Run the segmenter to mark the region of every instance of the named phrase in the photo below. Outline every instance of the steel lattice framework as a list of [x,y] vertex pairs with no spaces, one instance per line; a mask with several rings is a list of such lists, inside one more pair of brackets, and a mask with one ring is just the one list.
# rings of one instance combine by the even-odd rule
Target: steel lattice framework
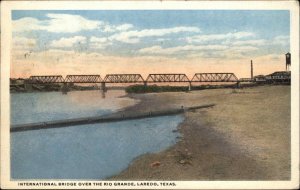
[[196,73],[192,79],[192,82],[237,82],[238,80],[234,73]]
[[64,78],[60,75],[49,75],[47,76],[32,76],[30,77],[28,82],[31,83],[35,84],[38,83],[40,84],[41,82],[42,84],[49,83],[62,83],[64,82]]
[[102,80],[100,76],[101,75],[67,75],[65,81],[65,82],[70,83],[98,83],[102,82]]
[[161,82],[190,82],[190,81],[186,75],[184,74],[149,74],[146,80],[147,82],[148,84],[148,82],[152,83]]
[[106,75],[103,82],[108,83],[140,83],[144,82],[144,81],[143,77],[139,74],[109,74],[107,75]]

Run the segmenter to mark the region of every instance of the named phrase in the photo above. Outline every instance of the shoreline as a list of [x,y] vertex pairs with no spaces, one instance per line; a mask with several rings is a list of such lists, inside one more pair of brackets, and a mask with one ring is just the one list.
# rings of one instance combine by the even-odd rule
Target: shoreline
[[[135,158],[125,170],[114,176],[109,177],[108,180],[286,180],[290,179],[290,144],[289,140],[290,125],[289,121],[290,115],[286,113],[290,107],[290,86],[260,86],[256,87],[243,89],[217,89],[187,92],[172,92],[141,94],[128,94],[127,96],[138,101],[135,105],[126,108],[117,112],[118,114],[135,112],[157,110],[186,106],[216,103],[215,107],[192,111],[183,114],[184,118],[183,122],[178,125],[178,131],[182,136],[175,145],[156,153],[148,153]],[[284,109],[273,109],[273,113],[256,108],[270,106],[270,102],[284,98],[284,100],[276,108],[284,106]],[[273,145],[268,144],[274,140],[273,135],[279,135],[279,141]],[[285,123],[284,129],[272,129],[272,125],[276,125],[276,122],[279,126]],[[272,114],[277,117],[269,119],[265,122],[262,117]],[[226,114],[226,108],[230,108],[229,112],[237,112]],[[279,122],[275,120],[278,116],[282,117]],[[259,115],[255,117],[255,113],[260,111]],[[254,101],[262,105],[256,105]],[[287,116],[281,116],[284,112]],[[241,101],[245,104],[240,106]],[[249,125],[255,129],[246,126]],[[241,106],[242,110],[238,111]],[[217,113],[218,117],[214,117]],[[255,125],[251,125],[254,121]],[[270,134],[266,133],[267,130]],[[255,124],[261,124],[261,126]]]

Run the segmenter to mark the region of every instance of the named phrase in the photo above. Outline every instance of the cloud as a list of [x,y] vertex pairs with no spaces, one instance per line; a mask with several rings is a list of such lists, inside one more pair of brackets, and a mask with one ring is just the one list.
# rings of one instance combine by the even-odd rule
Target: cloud
[[238,52],[245,52],[258,50],[259,48],[252,46],[233,46],[235,47],[230,47],[230,50]]
[[35,18],[29,17],[22,18],[17,20],[13,20],[13,32],[19,32],[39,30],[46,31],[54,33],[75,33],[84,30],[93,30],[97,29],[106,32],[111,32],[126,31],[134,27],[132,24],[126,23],[119,25],[112,25],[107,22],[96,20],[90,20],[83,17],[79,15],[65,14],[48,14],[45,16],[49,19],[44,20],[40,20]]
[[217,34],[201,35],[197,35],[189,37],[186,38],[187,42],[190,43],[195,43],[193,42],[200,43],[212,41],[228,40],[231,39],[240,39],[248,37],[251,37],[256,36],[253,33],[249,32],[245,32],[241,31],[243,32],[228,33],[224,34]]
[[289,40],[290,37],[286,35],[279,35],[281,36],[277,36],[273,39],[276,40]]
[[90,48],[95,49],[103,49],[108,46],[111,45],[112,45],[112,42],[108,40],[110,39],[104,37],[100,38],[93,36],[90,39],[90,44],[89,42]]
[[124,23],[126,24],[116,25],[112,25],[108,23],[105,23],[101,29],[104,32],[110,32],[110,33],[122,31],[126,31],[130,29],[131,28],[133,28],[133,25],[132,24]]
[[179,46],[168,48],[163,48],[160,46],[153,46],[141,49],[138,52],[141,54],[146,55],[150,55],[171,56],[175,56],[180,55],[189,58],[197,57],[206,58],[225,58],[232,59],[243,58],[247,57],[247,54],[251,54],[259,49],[258,47],[245,45],[243,46],[238,46],[216,45],[186,45],[184,46]]
[[188,45],[184,46],[180,46],[169,48],[163,48],[160,46],[154,46],[146,48],[140,49],[139,52],[143,54],[154,54],[165,55],[169,55],[184,52],[186,53],[186,51],[195,51],[202,50],[209,51],[207,50],[216,51],[224,50],[228,49],[228,46],[220,45],[203,45],[199,46],[191,45]]
[[133,27],[133,25],[131,24],[123,24],[116,27],[116,29],[120,31],[126,31]]
[[252,45],[257,46],[267,45],[268,41],[267,43],[267,40],[261,39],[257,39],[259,40],[249,40],[239,41],[235,41],[230,44],[238,46],[248,45]]
[[13,23],[13,31],[15,32],[19,32],[37,30],[42,30],[55,33],[73,33],[78,32],[84,30],[91,30],[98,29],[104,23],[101,21],[89,20],[79,15],[63,14],[47,14],[46,16],[50,19],[43,20],[39,20],[35,18],[29,17],[22,18],[17,20],[13,20],[12,25]]
[[87,38],[83,36],[73,36],[75,37],[65,38],[60,38],[62,39],[52,41],[50,44],[51,47],[60,48],[64,48],[73,47],[75,45],[80,44],[78,45],[82,44],[86,44],[87,40]]
[[109,37],[109,40],[113,41],[117,41],[130,44],[135,44],[140,42],[140,39],[136,37],[132,37],[132,36],[130,37],[123,33],[119,33]]
[[37,19],[29,17],[25,17],[17,20],[13,20],[12,23],[12,30],[15,32],[31,31],[34,30],[44,30],[45,26],[43,26],[43,22]]
[[256,35],[254,33],[248,32],[235,32],[237,33],[232,33],[232,36],[237,39],[240,39],[248,37],[253,37]]
[[200,29],[196,27],[173,27],[173,28],[153,29],[135,30],[127,31],[116,34],[111,36],[110,39],[126,43],[138,43],[140,40],[140,38],[149,37],[158,37],[170,34],[173,34],[183,32],[200,32]]
[[283,45],[281,46],[289,45],[290,43],[290,36],[284,35],[279,35],[281,36],[277,36],[273,39],[272,43],[278,45]]
[[172,39],[168,38],[159,38],[154,41],[161,42],[170,41]]
[[20,37],[17,36],[12,38],[13,44],[13,49],[16,50],[28,50],[33,49],[36,45],[36,40],[31,38],[21,37]]
[[157,54],[163,50],[165,50],[160,46],[154,46],[145,48],[139,50],[140,53],[142,53],[149,54],[147,53],[153,54]]
[[96,29],[103,23],[100,21],[95,21],[86,19],[81,16],[77,15],[59,14],[47,14],[48,17],[52,19],[49,22],[48,32],[67,32],[71,33],[78,32],[82,30],[91,30]]
[[100,38],[92,36],[90,39],[90,42],[95,43],[104,43],[108,41],[108,39],[106,38]]
[[106,32],[107,32],[111,33],[116,31],[116,28],[115,27],[108,24],[104,25],[101,29],[101,31]]

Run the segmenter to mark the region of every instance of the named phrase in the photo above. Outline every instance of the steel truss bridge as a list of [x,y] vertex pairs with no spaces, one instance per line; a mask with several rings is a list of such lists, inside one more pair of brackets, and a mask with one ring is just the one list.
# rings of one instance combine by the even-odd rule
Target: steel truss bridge
[[192,79],[192,82],[236,82],[240,80],[234,75],[236,74],[233,73],[196,73]]
[[30,76],[30,77],[27,83],[31,83],[36,84],[36,83],[40,84],[51,83],[64,83],[65,81],[65,79],[60,75],[49,75],[47,76]]
[[145,81],[141,75],[139,74],[108,74],[108,76],[107,74],[102,82],[109,83],[144,83]]
[[97,83],[102,81],[101,77],[99,76],[101,75],[67,75],[64,82],[69,83]]
[[184,74],[149,74],[146,80],[147,83],[155,83],[168,82],[166,83],[175,82],[190,82],[190,81],[186,75]]
[[139,74],[107,74],[103,80],[99,75],[67,75],[65,79],[60,75],[31,76],[27,82],[29,84],[39,84],[62,83],[103,83],[101,84],[110,83],[145,83],[143,84],[152,83],[178,83],[183,82],[187,83],[200,82],[204,82],[209,83],[214,82],[219,83],[217,82],[223,83],[230,82],[232,83],[237,82],[243,82],[243,80],[239,80],[234,73],[195,73],[191,81],[186,74],[149,74],[146,80]]

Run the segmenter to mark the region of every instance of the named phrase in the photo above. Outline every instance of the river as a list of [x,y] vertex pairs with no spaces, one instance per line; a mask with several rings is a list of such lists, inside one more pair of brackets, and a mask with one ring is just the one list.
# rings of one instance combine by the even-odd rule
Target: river
[[[180,135],[171,131],[176,129],[179,123],[183,121],[183,116],[177,115],[126,121],[109,123],[81,125],[69,127],[37,130],[11,133],[11,175],[12,179],[81,179],[97,180],[104,179],[117,174],[128,167],[129,164],[137,157],[143,154],[161,151],[176,143],[176,137]],[[98,91],[73,91],[64,96],[61,92],[27,93],[17,93],[11,94],[11,124],[22,124],[36,122],[75,118],[89,116],[97,116],[116,112],[139,102],[124,96],[125,92],[122,90],[109,90],[104,99],[102,94]]]

